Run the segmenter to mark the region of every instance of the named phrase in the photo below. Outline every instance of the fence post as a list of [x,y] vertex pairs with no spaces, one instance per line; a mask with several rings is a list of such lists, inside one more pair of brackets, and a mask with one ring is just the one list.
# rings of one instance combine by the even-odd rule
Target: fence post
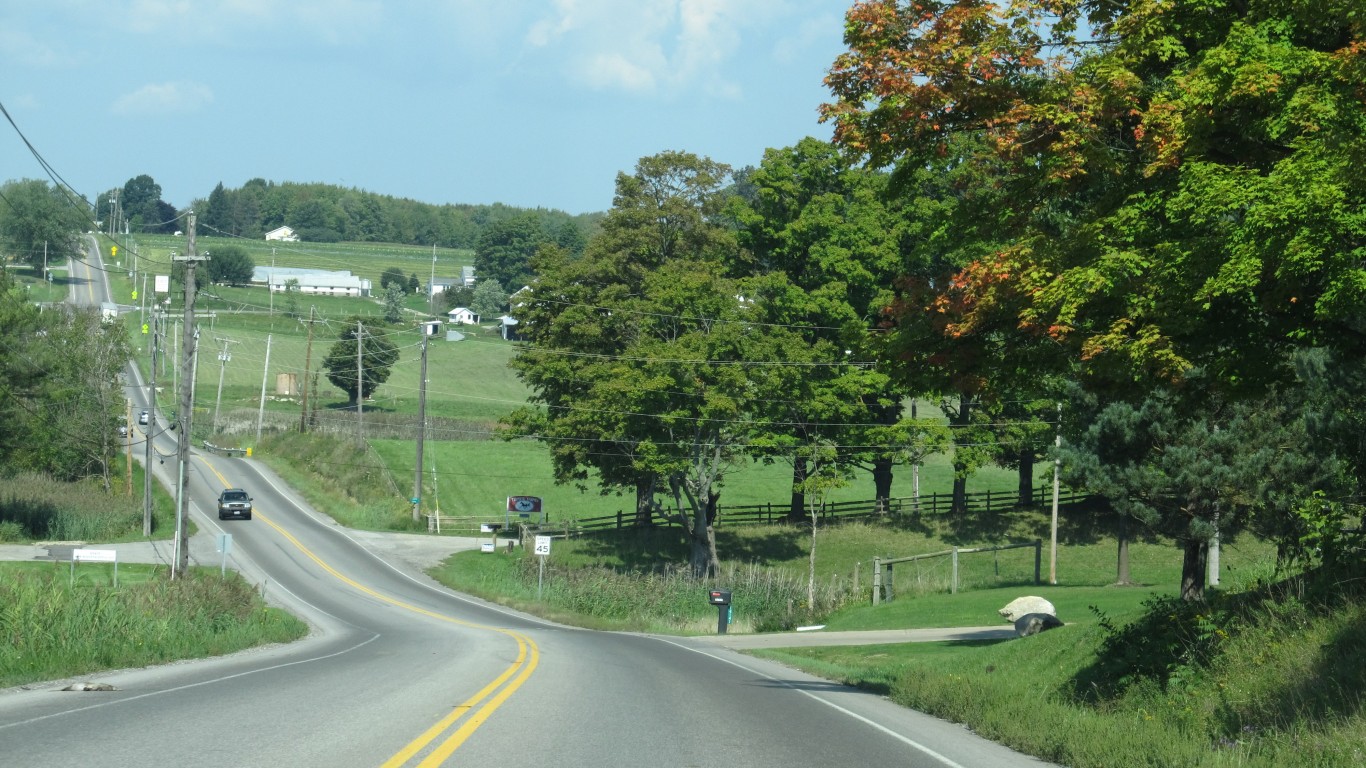
[[889,601],[895,598],[894,573],[894,563],[887,563],[886,568],[885,583],[886,597]]
[[955,546],[952,550],[952,565],[951,588],[951,594],[956,594],[958,590],[959,570],[959,565],[958,561],[959,549]]
[[854,565],[852,592],[856,595],[860,590],[860,571],[861,561],[856,561]]
[[882,567],[880,557],[875,556],[873,559],[873,597],[872,601],[875,606],[881,603],[882,578]]
[[1041,584],[1041,562],[1042,544],[1041,540],[1036,540],[1035,545],[1035,581],[1036,585]]

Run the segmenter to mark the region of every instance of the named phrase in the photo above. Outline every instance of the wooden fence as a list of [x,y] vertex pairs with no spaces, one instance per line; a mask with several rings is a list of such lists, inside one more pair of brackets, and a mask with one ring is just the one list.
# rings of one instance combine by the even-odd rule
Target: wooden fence
[[[874,500],[863,500],[827,503],[819,507],[816,514],[819,525],[880,515],[942,515],[951,511],[952,493],[930,493],[918,497],[895,497],[887,500],[886,509],[879,510]],[[716,527],[781,523],[788,521],[790,508],[787,504],[762,504],[758,505],[718,506],[715,523]],[[615,514],[569,519],[548,525],[558,530],[563,528],[571,535],[582,532],[630,528],[635,527],[635,513],[618,510]],[[965,495],[970,512],[989,512],[1017,507],[1018,494],[989,490]],[[1060,494],[1060,504],[1071,505],[1088,499],[1089,495],[1065,488]],[[1034,506],[1051,505],[1051,488],[1040,488],[1034,495]],[[656,524],[667,527],[675,523],[656,520]],[[809,520],[809,510],[802,519]]]
[[978,553],[994,552],[1027,547],[1034,548],[1034,584],[1041,584],[1041,563],[1042,543],[1040,539],[1035,541],[990,547],[961,548],[955,547],[949,550],[897,558],[888,558],[874,557],[873,590],[872,602],[876,605],[885,600],[891,600],[895,595],[894,568],[896,564],[943,557],[951,557],[950,594],[956,594],[959,586],[959,555]]

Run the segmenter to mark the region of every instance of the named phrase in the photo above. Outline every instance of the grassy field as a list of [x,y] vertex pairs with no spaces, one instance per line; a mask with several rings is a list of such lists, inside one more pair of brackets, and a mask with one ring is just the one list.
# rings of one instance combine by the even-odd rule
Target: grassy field
[[[414,275],[425,286],[432,273],[434,253],[436,277],[459,277],[462,266],[473,265],[473,252],[466,249],[435,248],[392,244],[286,242],[201,235],[196,238],[197,251],[211,254],[215,248],[231,245],[244,249],[257,265],[338,271],[347,270],[360,277],[371,279],[378,292],[380,275],[387,269],[396,268],[405,276]],[[169,275],[170,254],[185,252],[186,238],[168,235],[137,235],[137,270]],[[116,264],[132,266],[127,257],[133,244],[120,243]],[[110,243],[103,238],[100,245],[108,257]]]

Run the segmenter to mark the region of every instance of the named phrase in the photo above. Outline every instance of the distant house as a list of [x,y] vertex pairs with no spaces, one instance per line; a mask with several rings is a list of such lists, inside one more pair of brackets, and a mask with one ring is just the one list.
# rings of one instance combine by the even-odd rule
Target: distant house
[[434,296],[437,294],[442,293],[461,283],[460,278],[444,277],[434,277],[428,287],[429,296]]
[[299,238],[293,229],[287,226],[282,226],[265,233],[264,239],[268,241],[274,241],[297,242]]
[[473,325],[479,323],[479,316],[470,309],[463,307],[457,307],[448,312],[449,321],[452,323],[468,325]]
[[462,266],[462,279],[464,287],[468,288],[473,287],[476,281],[475,268],[470,265]]
[[518,333],[518,320],[508,315],[504,315],[499,318],[501,329],[501,335],[504,340],[513,341],[519,341],[524,340],[520,333]]

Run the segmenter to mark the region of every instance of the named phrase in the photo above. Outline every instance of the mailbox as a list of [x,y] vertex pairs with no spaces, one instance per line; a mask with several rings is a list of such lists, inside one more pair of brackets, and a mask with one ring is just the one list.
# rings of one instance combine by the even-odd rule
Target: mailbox
[[731,605],[732,592],[728,590],[723,590],[715,589],[709,591],[709,600],[710,604],[721,606]]

